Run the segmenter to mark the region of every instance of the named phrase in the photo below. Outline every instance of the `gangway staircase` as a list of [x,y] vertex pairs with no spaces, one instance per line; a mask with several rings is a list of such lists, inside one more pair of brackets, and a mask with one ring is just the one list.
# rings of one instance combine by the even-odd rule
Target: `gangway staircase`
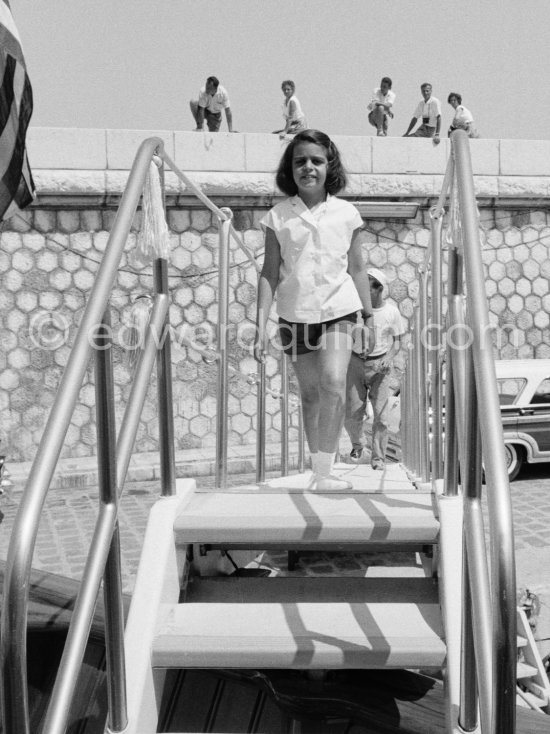
[[[306,470],[301,431],[298,474],[288,474],[288,405],[281,408],[283,478],[265,479],[265,364],[257,375],[257,475],[255,484],[230,488],[227,481],[228,305],[230,239],[239,240],[228,210],[220,210],[168,159],[160,139],[145,140],[137,154],[90,298],[18,511],[6,564],[0,655],[4,734],[30,734],[26,682],[25,636],[32,555],[42,507],[92,352],[89,335],[93,330],[95,345],[100,510],[68,637],[41,734],[64,734],[98,594],[103,580],[109,713],[107,731],[131,734],[176,731],[167,714],[193,705],[199,686],[182,702],[177,685],[169,690],[175,670],[244,670],[301,671],[319,681],[327,671],[411,670],[432,673],[442,680],[444,710],[434,719],[420,701],[414,722],[405,728],[393,708],[379,725],[352,731],[388,731],[504,734],[545,732],[547,719],[539,712],[516,713],[517,680],[549,709],[542,670],[518,665],[516,592],[511,505],[486,303],[468,139],[463,131],[455,131],[441,195],[431,214],[431,239],[420,275],[420,296],[412,324],[410,353],[401,391],[403,461],[376,472],[366,465],[337,464],[336,470],[354,486],[342,493],[311,490],[311,474]],[[162,203],[159,185],[165,165],[218,217],[220,238],[219,269],[219,323],[217,351],[202,349],[204,358],[218,363],[217,460],[215,490],[203,491],[191,480],[175,480],[169,339],[157,338],[168,323],[169,295],[165,246],[157,246],[153,261],[154,293],[147,331],[118,436],[115,424],[110,336],[109,297],[138,202],[147,180],[152,180],[150,199]],[[126,629],[121,590],[117,503],[124,484],[154,363],[157,367],[162,498],[152,507]],[[308,577],[275,571],[265,554],[324,552],[342,560],[354,553],[373,554],[367,574]],[[450,202],[447,232],[446,309],[442,297],[442,224],[447,198]],[[426,334],[439,335],[447,330],[454,335],[443,347],[426,343]],[[148,227],[168,243],[164,219]],[[288,389],[287,361],[281,360],[282,393]],[[442,402],[442,353],[446,363],[445,411]],[[487,524],[482,513],[482,468],[485,478]],[[200,731],[213,731],[211,719]],[[251,725],[242,731],[268,731]]]
[[[170,668],[262,668],[310,670],[408,668],[441,671],[447,655],[437,582],[430,560],[441,536],[436,501],[432,493],[416,486],[399,464],[389,465],[384,472],[372,470],[369,466],[340,464],[336,470],[353,484],[353,491],[329,493],[308,490],[309,472],[265,483],[222,491],[199,491],[191,481],[178,480],[178,497],[159,504],[148,528],[127,630],[128,669],[136,673],[129,686],[129,707],[138,706],[136,732],[157,726],[159,678]],[[224,552],[228,551],[237,559],[266,550],[402,553],[403,566],[371,566],[372,576],[260,577],[253,575],[219,575]],[[406,563],[418,553],[426,554],[426,565]],[[169,577],[154,572],[165,559],[169,567]]]

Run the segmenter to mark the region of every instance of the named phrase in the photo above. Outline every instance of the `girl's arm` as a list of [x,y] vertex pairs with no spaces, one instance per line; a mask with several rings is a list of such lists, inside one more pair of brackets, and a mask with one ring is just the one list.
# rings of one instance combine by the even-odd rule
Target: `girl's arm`
[[265,361],[265,357],[267,345],[267,338],[266,327],[275,293],[279,280],[281,257],[280,246],[274,231],[270,228],[266,228],[264,261],[259,280],[257,304],[256,334],[257,338],[254,347],[254,357],[259,362]]
[[366,268],[363,260],[362,249],[362,243],[365,239],[363,229],[359,228],[353,231],[350,247],[348,254],[348,272],[351,276],[358,292],[363,308],[363,317],[365,321],[372,316],[372,308],[369,281]]
[[348,253],[348,271],[353,280],[362,303],[362,315],[367,334],[367,355],[371,352],[375,345],[375,336],[372,316],[373,315],[368,274],[363,260],[362,249],[362,243],[365,239],[364,231],[359,227],[353,233],[349,252]]

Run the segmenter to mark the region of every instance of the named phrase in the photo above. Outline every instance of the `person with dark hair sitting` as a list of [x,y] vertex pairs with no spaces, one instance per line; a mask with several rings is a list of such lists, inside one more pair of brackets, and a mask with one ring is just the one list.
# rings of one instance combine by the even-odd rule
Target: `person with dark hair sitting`
[[198,100],[190,100],[190,106],[191,112],[196,123],[196,131],[202,131],[205,118],[210,132],[218,132],[221,125],[221,110],[224,108],[229,132],[233,132],[232,121],[232,115],[229,98],[226,90],[215,76],[209,76],[204,87],[200,89]]
[[[423,99],[419,102],[404,137],[409,137],[432,138],[435,145],[439,144],[440,140],[441,112],[440,100],[432,96],[432,85],[429,83],[424,83],[420,86]],[[411,132],[420,118],[423,121],[413,134]]]
[[388,129],[388,118],[393,116],[392,108],[395,100],[395,93],[391,91],[392,85],[392,80],[388,77],[383,77],[379,88],[374,88],[373,96],[368,106],[369,113],[368,118],[370,124],[377,128],[377,136],[386,136]]
[[452,106],[455,111],[454,117],[448,132],[449,137],[454,130],[459,129],[465,130],[470,138],[478,138],[479,136],[475,127],[472,113],[462,105],[462,97],[459,93],[451,92],[448,97],[448,103]]
[[273,131],[275,134],[279,134],[282,139],[287,135],[292,135],[307,128],[306,120],[299,101],[295,93],[295,83],[291,80],[284,80],[281,86],[285,99],[283,105],[283,116],[285,120],[285,128]]

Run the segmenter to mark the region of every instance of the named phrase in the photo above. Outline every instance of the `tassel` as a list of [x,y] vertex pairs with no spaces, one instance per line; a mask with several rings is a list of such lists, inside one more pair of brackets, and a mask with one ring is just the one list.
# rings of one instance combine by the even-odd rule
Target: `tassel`
[[126,345],[129,366],[132,372],[135,371],[145,343],[145,339],[153,303],[151,295],[139,295],[132,305],[129,317],[129,338]]
[[164,209],[158,169],[155,163],[151,162],[145,182],[142,198],[142,226],[137,238],[137,243],[133,258],[134,264],[139,267],[144,267],[157,258],[169,259],[170,239]]

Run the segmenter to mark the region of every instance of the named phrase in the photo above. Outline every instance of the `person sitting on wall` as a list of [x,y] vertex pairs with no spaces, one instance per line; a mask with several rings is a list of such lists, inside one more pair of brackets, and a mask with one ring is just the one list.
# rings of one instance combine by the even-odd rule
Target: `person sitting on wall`
[[474,124],[474,120],[471,112],[462,105],[462,96],[456,92],[451,92],[448,97],[448,103],[454,108],[455,112],[454,117],[448,131],[448,137],[455,129],[461,129],[465,130],[470,138],[479,138],[479,134],[478,134]]
[[391,91],[392,85],[392,80],[388,77],[383,77],[379,88],[374,88],[373,96],[367,108],[369,110],[368,119],[370,124],[377,128],[377,136],[386,136],[388,128],[388,118],[393,116],[392,108],[395,100],[395,93]]
[[194,99],[190,100],[190,108],[196,123],[195,131],[202,131],[205,118],[210,132],[218,132],[220,128],[222,119],[221,110],[224,108],[229,132],[233,132],[232,121],[232,114],[230,106],[230,101],[226,90],[215,76],[208,76],[205,86],[201,88],[199,95],[198,100]]
[[[424,82],[421,86],[421,91],[423,98],[419,103],[414,113],[404,137],[409,137],[432,138],[435,146],[440,143],[441,108],[440,101],[436,98],[432,96],[432,85]],[[413,134],[411,132],[420,118],[423,121]]]
[[299,101],[295,94],[295,83],[291,80],[284,80],[281,86],[285,99],[283,105],[283,116],[285,120],[285,128],[273,131],[273,132],[283,138],[287,135],[292,135],[307,128],[306,120]]

